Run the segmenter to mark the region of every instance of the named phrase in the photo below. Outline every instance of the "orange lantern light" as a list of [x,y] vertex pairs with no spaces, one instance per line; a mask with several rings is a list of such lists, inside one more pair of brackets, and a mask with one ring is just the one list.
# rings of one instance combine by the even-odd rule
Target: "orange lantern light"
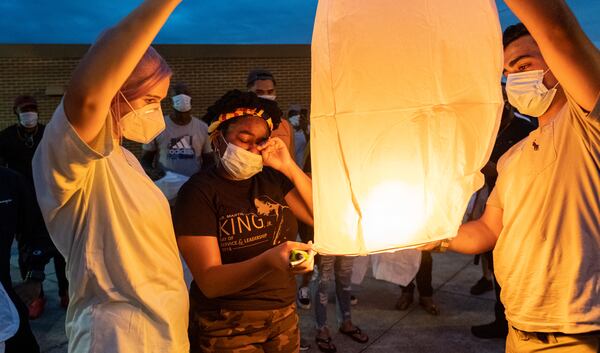
[[440,0],[418,1],[378,0],[361,1],[341,0],[320,0],[313,33],[312,56],[311,152],[312,158],[315,228],[315,248],[323,254],[357,255],[408,248],[455,235],[471,194],[484,184],[480,171],[490,155],[498,128],[503,102],[500,84],[502,69],[501,31],[495,4],[493,0]]

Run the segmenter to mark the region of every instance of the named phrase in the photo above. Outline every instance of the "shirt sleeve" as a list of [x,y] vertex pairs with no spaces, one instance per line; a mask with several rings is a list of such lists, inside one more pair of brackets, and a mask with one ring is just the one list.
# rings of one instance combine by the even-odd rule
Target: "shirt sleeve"
[[45,130],[41,141],[35,153],[32,164],[35,187],[39,203],[43,211],[60,207],[66,203],[74,193],[82,187],[89,176],[95,162],[108,156],[113,150],[112,128],[111,117],[107,115],[106,122],[96,138],[89,144],[83,141],[70,123],[65,113],[62,100]]
[[197,179],[191,179],[181,187],[178,194],[173,212],[173,223],[176,236],[212,236],[217,237],[218,233],[218,223],[216,211],[209,197],[196,185]]
[[206,139],[205,137],[205,142],[202,149],[202,153],[205,154],[212,153],[213,151],[212,146],[210,140],[207,135]]
[[[600,151],[600,94],[591,112],[587,112],[578,105],[570,94],[566,93],[568,103],[568,118],[573,131],[581,140],[586,146],[589,151]],[[592,157],[598,162],[600,162],[600,157],[596,153],[592,153]]]

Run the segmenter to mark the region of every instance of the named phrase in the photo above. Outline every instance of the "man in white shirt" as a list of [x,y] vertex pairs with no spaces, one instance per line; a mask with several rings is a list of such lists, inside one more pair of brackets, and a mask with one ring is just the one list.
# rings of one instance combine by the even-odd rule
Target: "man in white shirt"
[[498,164],[498,181],[488,200],[486,209],[481,219],[462,225],[455,238],[442,244],[457,252],[476,254],[494,248],[495,274],[502,288],[501,296],[509,326],[506,348],[507,352],[598,352],[600,348],[600,179],[600,107],[598,101],[600,90],[600,52],[585,35],[564,0],[506,0],[507,4],[523,23],[507,28],[504,35],[504,64],[509,102],[523,114],[538,117],[540,127],[504,154]]

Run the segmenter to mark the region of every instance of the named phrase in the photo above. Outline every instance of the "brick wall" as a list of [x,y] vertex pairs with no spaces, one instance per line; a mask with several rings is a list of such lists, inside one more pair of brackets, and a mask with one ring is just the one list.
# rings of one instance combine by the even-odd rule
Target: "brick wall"
[[[265,68],[271,70],[276,78],[278,87],[278,101],[282,110],[286,111],[290,103],[298,103],[308,108],[310,103],[310,50],[308,46],[201,46],[179,46],[157,45],[157,49],[168,61],[174,72],[172,82],[185,81],[190,86],[193,97],[193,113],[197,116],[202,116],[207,106],[211,104],[226,91],[234,88],[245,89],[246,72],[254,68]],[[47,45],[31,46],[0,45],[0,130],[16,122],[16,117],[12,111],[13,98],[20,94],[31,94],[38,100],[41,121],[47,122],[60,100],[60,95],[53,95],[66,84],[71,74],[87,47],[63,45],[51,46]],[[164,100],[163,110],[170,112],[169,100]],[[139,146],[127,144],[136,154],[140,152]]]

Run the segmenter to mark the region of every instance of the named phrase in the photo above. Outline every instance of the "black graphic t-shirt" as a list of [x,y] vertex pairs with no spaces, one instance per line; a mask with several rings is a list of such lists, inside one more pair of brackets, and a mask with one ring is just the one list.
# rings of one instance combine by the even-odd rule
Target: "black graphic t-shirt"
[[[247,180],[233,181],[219,175],[215,167],[196,174],[180,189],[173,216],[175,231],[178,236],[215,236],[218,240],[222,264],[229,264],[248,260],[285,241],[294,241],[297,233],[297,221],[284,199],[285,195],[293,188],[293,184],[282,174],[270,168],[264,168],[262,172]],[[203,310],[222,308],[234,310],[254,310],[279,308],[292,304],[295,299],[295,278],[287,270],[275,272],[236,294],[213,299],[206,298],[198,287],[193,282],[191,292],[191,299]]]

